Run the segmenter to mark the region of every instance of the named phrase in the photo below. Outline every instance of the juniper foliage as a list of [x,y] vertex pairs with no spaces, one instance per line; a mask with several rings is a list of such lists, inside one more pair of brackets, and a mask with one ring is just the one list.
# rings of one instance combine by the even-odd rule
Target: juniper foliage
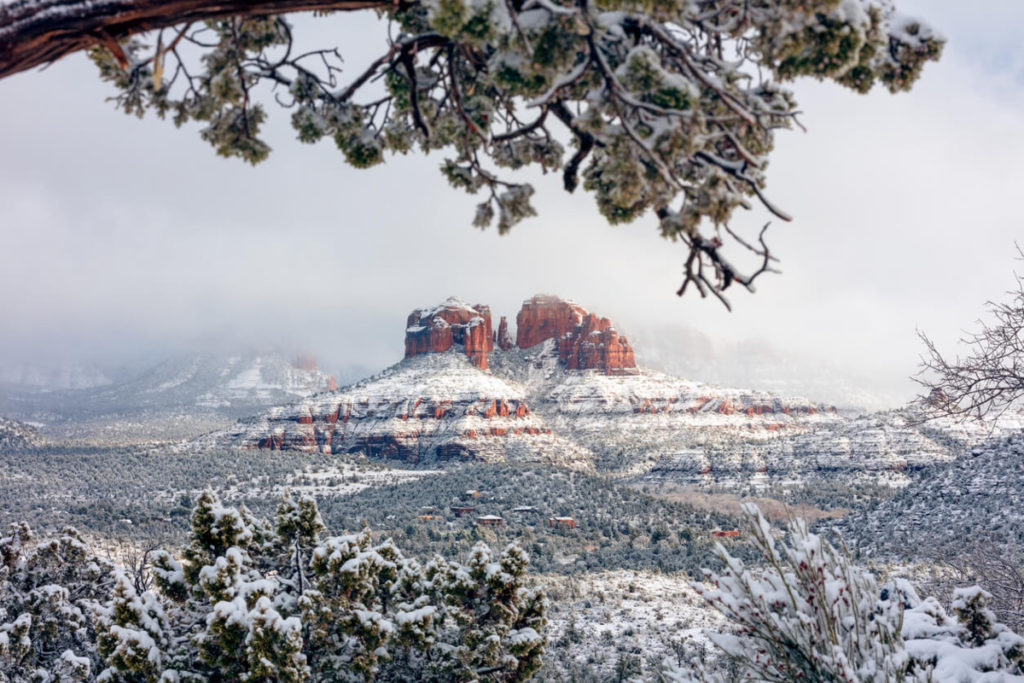
[[[364,72],[348,73],[336,46],[299,47],[295,27],[286,16],[232,16],[105,44],[90,51],[103,77],[117,87],[116,104],[131,115],[151,111],[176,123],[201,122],[201,136],[221,154],[258,164],[272,151],[261,134],[270,99],[288,109],[299,141],[332,140],[350,165],[365,169],[385,162],[388,155],[443,150],[442,173],[453,186],[483,197],[472,222],[481,228],[493,225],[502,233],[536,212],[530,202],[535,189],[513,172],[526,167],[561,172],[563,185],[570,193],[582,182],[609,223],[627,223],[653,211],[665,237],[682,240],[689,248],[680,295],[692,284],[702,296],[718,295],[736,281],[749,289],[774,258],[762,238],[742,237],[728,225],[736,209],[758,202],[782,220],[790,217],[763,194],[776,132],[797,125],[797,102],[787,83],[802,77],[827,80],[864,94],[878,84],[894,93],[909,89],[927,62],[939,58],[945,40],[920,20],[902,15],[887,0],[484,0],[417,0],[383,4],[376,10],[389,26],[387,44]],[[724,243],[757,254],[758,270],[741,272],[721,250]]]

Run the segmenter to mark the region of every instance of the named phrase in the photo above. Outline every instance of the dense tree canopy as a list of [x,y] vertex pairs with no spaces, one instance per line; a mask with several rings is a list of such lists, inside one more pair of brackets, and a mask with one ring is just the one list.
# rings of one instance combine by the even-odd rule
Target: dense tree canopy
[[483,542],[475,546],[464,564],[436,557],[423,565],[405,555],[389,540],[375,540],[370,531],[329,537],[313,498],[283,495],[272,522],[256,517],[245,506],[225,507],[209,489],[200,495],[192,512],[189,544],[178,554],[152,547],[122,568],[99,557],[73,528],[65,528],[57,538],[35,541],[27,524],[14,525],[0,540],[0,680],[7,682],[100,680],[109,682],[232,681],[489,681],[512,683],[529,679],[540,668],[545,647],[546,601],[541,592],[523,586],[528,557],[515,543],[496,555]]
[[[403,0],[260,0],[211,3],[200,0],[17,0],[0,6],[0,75],[17,72],[85,47],[117,92],[116,101],[124,111],[140,115],[148,109],[177,123],[203,122],[201,134],[220,154],[258,163],[270,154],[260,131],[270,99],[288,110],[300,141],[332,139],[353,167],[382,164],[387,153],[445,150],[442,171],[452,185],[483,196],[473,223],[505,231],[533,213],[532,187],[507,173],[531,165],[560,173],[566,191],[583,184],[610,223],[630,222],[651,211],[658,215],[662,234],[689,247],[680,295],[690,287],[719,296],[735,281],[752,290],[755,277],[772,269],[773,257],[762,237],[729,226],[735,209],[758,201],[781,220],[789,217],[765,197],[766,170],[776,130],[797,126],[797,103],[784,84],[802,76],[831,80],[864,94],[877,83],[895,93],[910,88],[926,62],[939,57],[944,41],[921,22],[899,14],[888,0]],[[348,73],[336,46],[300,47],[286,12],[349,10],[374,8],[388,23],[388,38],[379,56],[362,73]],[[753,254],[751,270],[740,271],[723,254],[723,243]]]

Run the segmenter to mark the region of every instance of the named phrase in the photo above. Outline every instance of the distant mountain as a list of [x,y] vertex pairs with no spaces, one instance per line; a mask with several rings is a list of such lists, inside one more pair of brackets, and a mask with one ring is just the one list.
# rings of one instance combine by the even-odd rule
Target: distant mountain
[[9,391],[34,392],[47,392],[84,389],[99,387],[111,384],[113,380],[100,368],[79,362],[62,362],[52,363],[30,362],[0,364],[0,386],[4,386]]
[[714,339],[701,331],[681,325],[655,324],[648,325],[638,324],[629,336],[637,349],[637,358],[643,365],[669,374],[725,386],[743,386],[784,394],[804,395],[816,400],[826,400],[842,411],[872,412],[896,408],[907,400],[906,390],[902,387],[879,387],[876,377],[867,378],[830,360],[824,355],[817,357],[752,339],[740,340]]
[[294,399],[337,388],[334,378],[317,368],[315,360],[307,355],[291,358],[277,352],[268,353],[251,352],[237,355],[200,355],[167,361],[131,381],[99,392],[113,401],[120,401],[127,397],[141,405],[188,407],[192,406],[229,411],[247,409]]
[[35,427],[18,421],[0,417],[0,451],[15,450],[42,445],[43,441]]
[[122,381],[81,388],[54,389],[48,392],[7,390],[0,401],[0,408],[10,414],[44,422],[57,421],[91,420],[101,418],[131,418],[151,414],[217,415],[234,418],[274,405],[337,388],[333,377],[317,368],[315,360],[307,355],[291,357],[281,353],[248,351],[236,354],[201,354],[170,359]]

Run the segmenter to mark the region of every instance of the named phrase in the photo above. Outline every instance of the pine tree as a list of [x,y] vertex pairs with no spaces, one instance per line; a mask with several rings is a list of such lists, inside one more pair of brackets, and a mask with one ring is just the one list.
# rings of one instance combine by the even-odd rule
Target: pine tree
[[446,674],[457,680],[473,680],[482,675],[505,681],[525,681],[539,669],[546,640],[540,635],[546,623],[544,596],[524,587],[522,582],[528,558],[518,545],[512,544],[495,560],[490,549],[480,542],[472,550],[466,566],[452,564],[439,575],[441,583],[439,587],[448,620],[443,642],[448,646],[445,650]]
[[15,681],[39,679],[87,680],[101,665],[91,618],[102,603],[110,598],[115,579],[114,566],[94,554],[76,529],[64,528],[56,538],[36,542],[27,524],[11,525],[7,536],[0,539],[0,677]]
[[313,498],[283,495],[273,526],[254,517],[249,511],[224,506],[209,489],[197,501],[183,563],[164,551],[153,552],[147,570],[155,588],[138,593],[129,577],[118,573],[111,598],[96,609],[97,652],[103,660],[103,680],[266,680],[287,681],[320,680],[356,681],[369,680],[523,680],[539,669],[544,647],[544,596],[521,586],[528,558],[512,545],[494,562],[485,546],[476,548],[469,568],[436,558],[425,567],[405,555],[389,540],[375,541],[371,532],[321,538],[324,527]]
[[130,578],[124,572],[116,572],[116,584],[110,602],[98,609],[95,617],[98,650],[108,666],[100,675],[101,680],[118,681],[145,681],[151,683],[159,681],[169,665],[165,653],[170,647],[173,634],[162,605],[156,595],[148,591],[139,596]]

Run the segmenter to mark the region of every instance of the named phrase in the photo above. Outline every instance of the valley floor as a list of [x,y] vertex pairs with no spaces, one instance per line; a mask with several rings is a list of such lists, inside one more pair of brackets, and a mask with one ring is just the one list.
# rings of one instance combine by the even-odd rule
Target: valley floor
[[[481,539],[496,548],[515,540],[530,554],[532,582],[543,587],[550,598],[549,648],[540,680],[625,680],[633,675],[653,676],[666,659],[677,662],[714,661],[715,655],[702,630],[722,627],[722,618],[703,604],[689,583],[705,569],[721,568],[711,549],[717,540],[742,559],[756,560],[742,542],[728,533],[739,527],[740,502],[755,501],[777,523],[796,515],[826,526],[877,507],[879,500],[917,495],[869,482],[855,485],[823,475],[800,486],[748,485],[699,486],[670,476],[616,477],[569,471],[538,464],[467,464],[447,469],[398,467],[360,456],[240,449],[198,450],[167,442],[147,445],[52,445],[0,452],[0,525],[25,520],[45,536],[71,524],[102,546],[114,561],[125,561],[134,549],[146,545],[180,547],[187,535],[190,509],[201,491],[210,486],[227,505],[244,504],[259,515],[271,515],[285,490],[315,496],[329,531],[336,534],[368,527],[380,538],[390,537],[405,553],[425,560],[436,554],[462,560]],[[498,526],[481,526],[477,517],[499,518]],[[903,573],[922,570],[916,563],[902,568]],[[551,521],[555,518],[572,519],[571,525]]]

